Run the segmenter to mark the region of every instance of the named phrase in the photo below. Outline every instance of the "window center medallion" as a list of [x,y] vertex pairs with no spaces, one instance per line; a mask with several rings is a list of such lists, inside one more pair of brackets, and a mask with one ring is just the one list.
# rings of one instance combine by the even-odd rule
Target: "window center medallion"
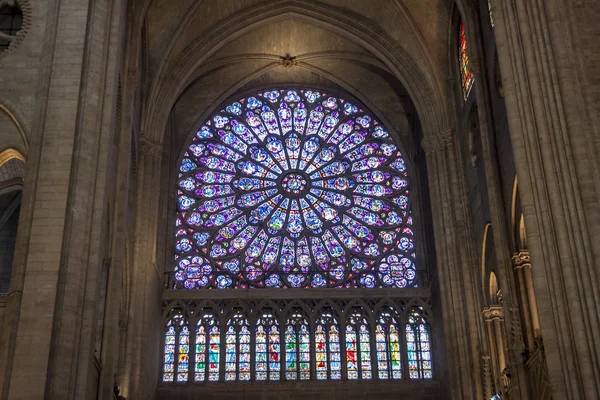
[[296,195],[303,194],[307,186],[307,179],[303,175],[293,172],[284,176],[281,182],[281,186],[286,193]]

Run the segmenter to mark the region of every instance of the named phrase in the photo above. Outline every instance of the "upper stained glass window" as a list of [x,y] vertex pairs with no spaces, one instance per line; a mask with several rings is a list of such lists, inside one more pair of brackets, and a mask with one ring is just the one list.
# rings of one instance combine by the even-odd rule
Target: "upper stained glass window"
[[463,93],[464,101],[468,98],[469,93],[470,93],[475,79],[470,67],[465,29],[465,25],[461,22],[459,30],[459,64],[460,68],[461,82]]
[[178,287],[191,288],[298,287],[405,287],[414,285],[416,276],[412,221],[409,209],[409,182],[405,162],[395,142],[382,124],[368,112],[345,100],[312,90],[291,90],[266,91],[233,102],[214,114],[201,126],[184,155],[179,167],[175,252],[175,276]]
[[275,381],[280,379],[280,335],[278,323],[270,312],[265,312],[257,322],[255,341],[255,362],[256,380],[262,381],[267,380]]
[[250,333],[248,321],[241,312],[236,312],[233,317],[229,320],[225,337],[226,346],[225,381],[232,381],[239,380],[242,381],[248,381],[250,377]]
[[335,317],[333,317],[331,312],[325,311],[321,315],[317,322],[315,330],[315,346],[316,368],[316,378],[319,380],[327,380],[325,379],[337,380],[341,379],[341,362],[340,347],[339,326]]

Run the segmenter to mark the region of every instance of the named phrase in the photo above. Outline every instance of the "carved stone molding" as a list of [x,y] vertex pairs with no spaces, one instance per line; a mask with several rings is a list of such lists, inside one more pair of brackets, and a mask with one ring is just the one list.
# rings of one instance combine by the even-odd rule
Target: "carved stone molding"
[[531,267],[530,261],[531,259],[530,254],[528,250],[523,250],[513,255],[512,260],[514,269],[520,269],[526,267]]
[[153,141],[143,136],[141,136],[139,140],[140,155],[146,155],[157,158],[160,158],[163,148],[162,144],[158,142]]
[[449,129],[447,130],[432,136],[424,138],[422,141],[422,147],[426,154],[434,153],[446,147],[451,144],[454,138],[454,129]]
[[485,321],[489,321],[498,320],[503,321],[505,316],[504,315],[504,311],[502,307],[498,305],[494,306],[490,306],[489,308],[485,308],[482,310],[482,314],[485,320]]

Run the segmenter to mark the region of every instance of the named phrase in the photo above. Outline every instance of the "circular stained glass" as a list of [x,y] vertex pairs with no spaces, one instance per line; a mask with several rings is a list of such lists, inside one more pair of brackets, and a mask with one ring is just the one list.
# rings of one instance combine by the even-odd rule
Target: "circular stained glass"
[[290,90],[267,91],[233,102],[207,120],[194,137],[180,164],[175,250],[175,277],[179,285],[186,288],[211,287],[217,288],[266,287],[405,287],[413,285],[416,278],[412,224],[409,208],[408,179],[404,160],[394,141],[384,127],[369,113],[348,101],[312,90]]

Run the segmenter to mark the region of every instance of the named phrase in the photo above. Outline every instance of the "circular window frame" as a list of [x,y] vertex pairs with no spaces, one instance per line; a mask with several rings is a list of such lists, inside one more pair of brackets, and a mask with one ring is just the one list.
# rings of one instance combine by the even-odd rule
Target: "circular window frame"
[[[15,5],[20,9],[22,16],[22,26],[15,36],[8,36],[10,44],[6,49],[0,51],[0,60],[13,53],[17,50],[25,38],[31,27],[32,19],[32,9],[31,0],[14,0]],[[8,1],[6,0],[0,0],[0,7],[7,5]]]

